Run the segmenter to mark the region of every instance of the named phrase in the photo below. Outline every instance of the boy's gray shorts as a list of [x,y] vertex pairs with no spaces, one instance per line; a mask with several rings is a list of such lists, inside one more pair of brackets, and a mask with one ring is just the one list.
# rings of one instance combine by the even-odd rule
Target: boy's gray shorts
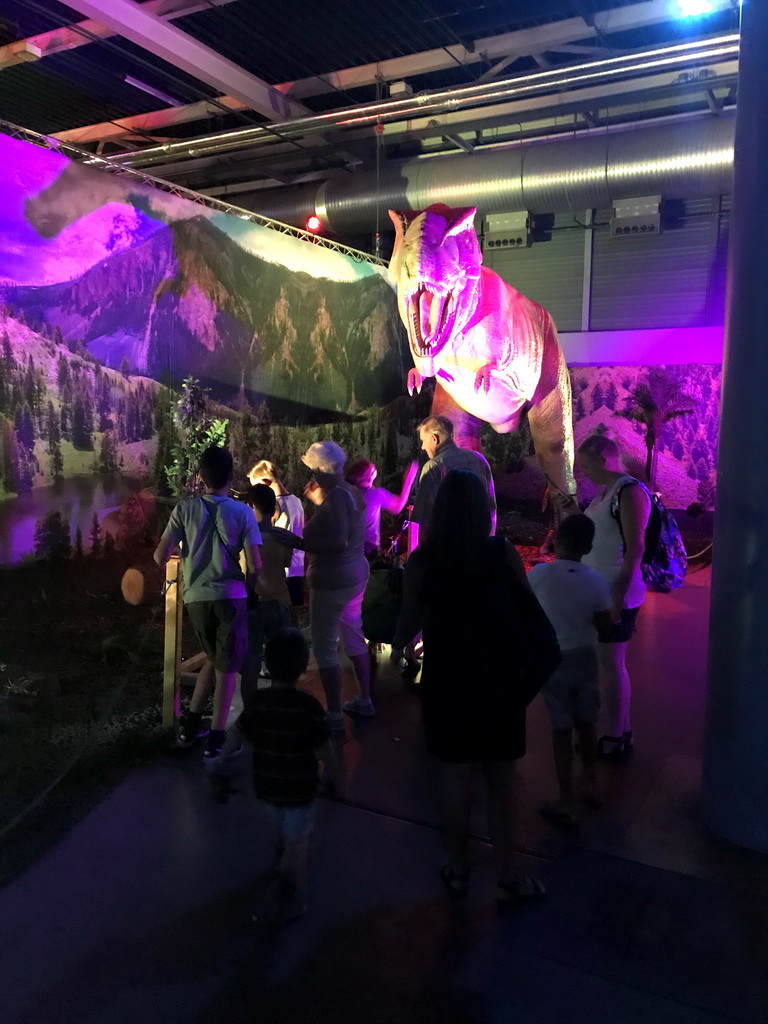
[[596,649],[591,646],[562,651],[562,661],[543,688],[543,694],[553,729],[565,729],[576,726],[592,724],[597,721],[600,706],[597,656]]

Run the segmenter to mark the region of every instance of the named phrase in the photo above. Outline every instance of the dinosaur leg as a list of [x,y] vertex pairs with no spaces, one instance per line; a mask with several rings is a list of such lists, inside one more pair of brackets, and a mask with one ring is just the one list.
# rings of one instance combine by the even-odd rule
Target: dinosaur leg
[[454,425],[454,441],[461,448],[482,452],[480,437],[482,420],[468,413],[459,406],[437,380],[433,396],[431,412],[432,415],[442,415],[448,417]]
[[570,380],[564,360],[560,353],[558,360],[556,382],[553,388],[532,405],[529,411],[529,423],[537,459],[547,479],[550,500],[553,510],[555,528],[565,516],[579,511],[576,499],[576,487],[573,472],[574,451]]

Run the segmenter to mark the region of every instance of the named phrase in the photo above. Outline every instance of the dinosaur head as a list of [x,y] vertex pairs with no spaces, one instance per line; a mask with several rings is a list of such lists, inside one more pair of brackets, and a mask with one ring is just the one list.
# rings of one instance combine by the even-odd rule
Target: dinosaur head
[[452,209],[437,203],[424,211],[389,212],[396,229],[395,244],[389,270],[390,280],[397,286],[400,316],[407,329],[411,351],[416,368],[424,378],[435,375],[435,358],[446,345],[453,334],[467,323],[476,306],[482,257],[473,224],[476,208]]

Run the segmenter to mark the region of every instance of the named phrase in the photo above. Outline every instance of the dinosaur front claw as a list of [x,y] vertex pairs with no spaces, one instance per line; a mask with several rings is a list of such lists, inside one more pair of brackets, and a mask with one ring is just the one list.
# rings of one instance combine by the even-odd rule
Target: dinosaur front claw
[[491,382],[493,372],[496,368],[495,364],[491,362],[481,366],[475,374],[474,385],[474,390],[477,392],[482,390],[483,394],[488,394]]
[[407,389],[410,396],[413,396],[414,392],[419,394],[425,379],[415,367],[410,369],[407,376]]

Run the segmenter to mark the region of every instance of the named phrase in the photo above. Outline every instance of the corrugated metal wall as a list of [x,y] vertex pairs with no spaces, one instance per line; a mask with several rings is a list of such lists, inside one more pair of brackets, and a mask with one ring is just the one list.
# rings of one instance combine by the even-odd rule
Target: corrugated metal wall
[[[590,330],[638,329],[718,325],[723,323],[729,200],[714,198],[686,202],[684,216],[677,227],[669,228],[656,235],[615,237],[609,229],[610,210],[597,211],[593,243]],[[581,330],[584,256],[584,230],[574,226],[573,214],[557,214],[551,242],[537,243],[529,249],[485,250],[485,263],[521,292],[544,305],[551,312],[560,331]]]
[[553,315],[559,331],[580,330],[584,255],[584,230],[575,223],[573,214],[561,213],[555,216],[555,229],[550,242],[535,243],[531,248],[509,249],[484,249],[484,263],[526,296],[543,305]]

